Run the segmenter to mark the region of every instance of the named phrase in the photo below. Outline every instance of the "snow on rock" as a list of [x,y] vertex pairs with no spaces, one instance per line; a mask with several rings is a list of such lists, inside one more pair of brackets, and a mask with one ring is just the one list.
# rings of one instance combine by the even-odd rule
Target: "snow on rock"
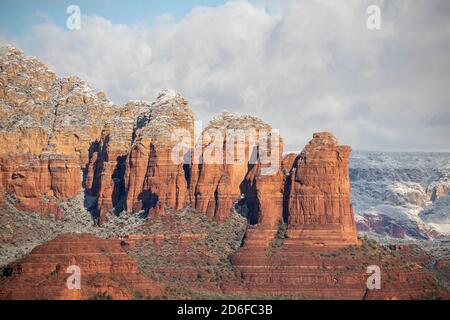
[[446,235],[450,235],[450,195],[445,195],[447,196],[437,199],[434,204],[424,210],[420,213],[420,217],[427,223],[439,232]]
[[449,235],[450,201],[448,196],[450,189],[450,153],[400,153],[355,151],[350,161],[350,176],[352,188],[352,199],[359,230],[397,238],[432,239]]

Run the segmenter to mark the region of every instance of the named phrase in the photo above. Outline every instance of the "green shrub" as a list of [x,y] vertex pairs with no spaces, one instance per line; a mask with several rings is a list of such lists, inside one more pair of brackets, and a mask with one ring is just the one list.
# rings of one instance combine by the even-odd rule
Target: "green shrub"
[[287,225],[287,224],[283,222],[279,224],[277,233],[274,240],[273,239],[272,246],[274,248],[278,248],[282,246],[286,235]]
[[110,295],[106,292],[98,292],[89,298],[89,300],[112,300],[112,296]]
[[139,291],[135,291],[133,295],[134,299],[136,300],[140,300],[144,298],[144,295]]

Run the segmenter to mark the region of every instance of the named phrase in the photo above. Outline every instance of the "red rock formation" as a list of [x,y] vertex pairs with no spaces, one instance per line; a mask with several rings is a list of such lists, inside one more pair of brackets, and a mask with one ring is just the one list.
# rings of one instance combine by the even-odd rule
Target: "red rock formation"
[[350,186],[348,170],[348,160],[351,149],[346,146],[338,146],[335,138],[330,133],[315,133],[311,142],[305,148],[299,156],[288,154],[283,161],[283,165],[275,175],[263,176],[258,173],[259,169],[257,165],[249,172],[248,179],[247,201],[250,211],[250,222],[258,225],[248,230],[245,242],[247,246],[258,246],[267,247],[273,239],[278,229],[278,223],[284,219],[288,222],[286,243],[301,245],[346,245],[358,243],[350,196]]
[[[248,209],[249,226],[244,245],[233,257],[233,264],[241,273],[245,285],[230,282],[231,293],[237,289],[246,294],[264,294],[320,297],[367,298],[393,298],[418,297],[421,292],[431,293],[432,281],[420,264],[407,271],[397,258],[379,259],[367,255],[359,244],[351,205],[348,166],[350,147],[337,145],[337,139],[328,133],[316,133],[300,155],[289,154],[281,162],[282,142],[269,125],[256,118],[225,113],[212,120],[202,133],[197,149],[193,150],[194,119],[186,101],[173,91],[163,91],[152,105],[134,100],[121,108],[109,102],[103,93],[95,93],[77,77],[59,78],[37,59],[26,57],[12,47],[0,47],[0,199],[0,207],[11,200],[18,209],[62,216],[59,203],[82,191],[82,171],[85,175],[84,185],[86,193],[97,198],[98,223],[104,223],[108,211],[125,209],[130,212],[145,210],[155,215],[192,205],[197,211],[222,222],[228,218],[236,202]],[[210,279],[209,270],[198,270],[198,261],[210,259],[206,234],[178,234],[176,215],[164,215],[168,222],[163,232],[120,239],[103,240],[86,235],[64,236],[34,249],[30,255],[7,268],[0,282],[0,299],[85,299],[103,291],[118,299],[130,299],[137,290],[144,296],[164,293],[163,288],[142,276],[133,261],[122,249],[120,243],[151,243],[164,255],[163,245],[166,240],[179,241],[179,247],[169,257],[186,268],[159,266],[157,272],[194,281],[200,276]],[[387,265],[388,278],[383,278],[384,292],[368,293],[365,289],[366,273],[363,266],[369,263]],[[77,291],[65,288],[66,268],[72,263],[82,268],[82,289]],[[443,185],[428,189],[432,201],[448,193],[447,186]],[[265,162],[265,151],[270,150],[270,165]],[[4,234],[5,241],[13,240],[12,234]],[[235,271],[228,264],[227,277]],[[401,230],[393,229],[393,234],[403,236]],[[202,284],[202,288],[213,288],[212,284]],[[185,148],[178,149],[181,137]],[[172,224],[176,226],[175,232],[169,232]]]
[[71,198],[81,191],[81,170],[77,160],[63,155],[51,154],[43,153],[38,157],[26,155],[22,156],[6,156],[0,159],[0,166],[3,183],[6,187],[6,192],[10,193],[17,201],[16,206],[19,210],[40,212],[45,215],[54,214],[60,218],[61,214],[57,200]]
[[34,58],[25,56],[15,48],[2,45],[0,61],[0,120],[0,140],[4,142],[0,146],[0,159],[2,174],[3,188],[18,200],[17,207],[22,210],[34,211],[46,214],[60,214],[57,201],[69,198],[81,191],[81,169],[87,165],[90,147],[93,142],[99,140],[104,123],[116,113],[118,108],[102,97],[97,96],[84,82],[75,77],[59,78],[43,64]]
[[[225,220],[229,215],[234,204],[245,192],[245,178],[251,166],[257,163],[260,156],[257,151],[262,145],[263,139],[270,135],[272,128],[257,118],[249,116],[236,116],[230,113],[224,112],[210,122],[202,133],[201,140],[193,157],[193,162],[190,186],[191,200],[196,210],[220,221]],[[279,166],[278,158],[274,158],[273,165]],[[269,142],[266,149],[271,150]]]
[[[0,281],[0,299],[49,299],[53,300],[66,299],[92,299],[97,294],[105,293],[115,299],[132,299],[138,296],[147,297],[163,296],[164,292],[163,286],[150,280],[141,274],[134,260],[128,256],[121,246],[121,241],[117,239],[109,240],[102,239],[89,235],[82,235],[78,234],[61,236],[35,248],[28,256],[15,262],[4,269],[3,276]],[[68,289],[67,284],[68,275],[67,268],[72,265],[79,266],[81,273],[81,284],[80,289]]]
[[258,162],[251,168],[246,176],[244,185],[245,193],[245,202],[248,208],[248,218],[249,222],[252,226],[246,231],[245,246],[254,246],[267,247],[273,240],[278,230],[279,225],[284,222],[285,216],[285,208],[284,204],[285,200],[285,185],[287,177],[284,168],[286,164],[282,158],[282,151],[283,145],[281,139],[277,138],[279,140],[276,165],[270,170],[271,166]]
[[348,161],[351,150],[350,146],[339,146],[335,137],[329,133],[315,133],[313,138],[301,153],[291,173],[288,208],[289,214],[289,221],[287,235],[289,243],[299,242],[305,244],[330,245],[345,245],[358,243],[356,229],[351,202],[350,181],[348,171]]
[[[301,246],[290,244],[285,241],[284,245],[279,248],[273,247],[266,251],[256,247],[243,247],[233,257],[233,265],[240,270],[245,285],[244,289],[234,288],[234,293],[241,293],[246,295],[285,296],[298,297],[306,299],[351,299],[355,300],[372,299],[414,299],[435,298],[449,299],[449,295],[444,289],[439,287],[428,271],[420,265],[422,261],[418,254],[414,255],[407,252],[391,253],[384,251],[380,256],[379,248],[375,249],[357,246],[350,246],[337,250],[329,247],[307,246]],[[381,290],[367,290],[367,280],[370,275],[366,272],[369,265],[375,265],[381,267]]]
[[291,172],[294,166],[294,165],[298,159],[299,155],[294,153],[288,153],[283,157],[283,161],[282,166],[283,166],[283,170],[288,176],[290,172]]
[[[185,166],[190,162],[185,160],[185,155],[188,154],[193,144],[193,137],[194,121],[192,112],[183,98],[174,92],[166,90],[161,93],[158,98],[150,107],[150,112],[147,119],[144,119],[135,132],[136,136],[126,161],[125,183],[126,189],[126,210],[135,212],[142,209],[151,211],[155,214],[163,213],[168,208],[178,210],[186,206],[189,200],[188,193],[188,173]],[[178,153],[174,151],[179,143],[181,132],[186,138],[186,148]]]
[[136,102],[130,102],[119,112],[118,116],[107,121],[103,130],[100,142],[94,146],[87,169],[87,175],[85,183],[86,192],[90,195],[98,197],[97,208],[99,216],[98,223],[101,224],[105,221],[106,217],[105,213],[113,210],[122,211],[125,198],[125,183],[124,179],[125,171],[126,158],[129,152],[137,119],[144,116],[150,112],[149,107],[146,103]]
[[249,216],[251,224],[257,224],[261,227],[276,228],[283,219],[283,209],[284,187],[285,177],[280,169],[274,174],[267,175],[261,174],[261,165],[256,165],[248,174],[246,178],[248,182],[246,193],[247,205],[249,209],[250,216]]
[[[362,267],[362,263],[378,263],[362,257],[359,261],[346,251],[342,251],[342,259],[328,259],[336,254],[338,245],[361,255],[365,252],[357,246],[350,250],[347,246],[359,244],[350,199],[350,188],[348,166],[350,147],[337,145],[337,141],[330,133],[315,133],[311,141],[299,155],[290,154],[285,157],[277,175],[265,177],[251,171],[249,172],[250,207],[257,207],[252,210],[258,216],[252,222],[257,224],[248,229],[243,247],[233,256],[233,265],[239,269],[247,283],[246,291],[256,294],[291,295],[318,298],[340,298],[361,299],[365,297],[366,288],[365,284],[366,274]],[[417,274],[414,290],[422,280],[432,281],[421,269]],[[401,281],[402,294],[408,293],[408,283]],[[279,228],[278,223],[284,219],[287,223],[287,228]],[[256,200],[256,205],[252,205],[252,200]]]

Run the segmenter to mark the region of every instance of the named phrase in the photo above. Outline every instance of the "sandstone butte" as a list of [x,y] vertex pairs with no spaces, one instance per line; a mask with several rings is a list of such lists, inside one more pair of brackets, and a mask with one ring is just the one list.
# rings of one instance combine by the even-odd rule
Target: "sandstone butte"
[[[283,157],[283,141],[268,124],[253,116],[238,116],[225,112],[210,121],[196,142],[194,131],[194,116],[186,100],[173,91],[163,90],[154,102],[131,101],[122,106],[110,103],[102,92],[96,93],[83,81],[75,77],[59,78],[37,59],[25,56],[11,45],[0,48],[0,196],[0,207],[10,200],[18,210],[63,218],[60,203],[82,192],[97,200],[92,210],[99,225],[106,221],[106,212],[127,214],[146,213],[151,216],[165,215],[189,206],[219,222],[225,221],[236,206],[247,209],[248,226],[243,246],[233,257],[233,263],[247,282],[249,291],[332,297],[338,289],[344,290],[340,297],[363,298],[363,271],[352,271],[341,277],[332,272],[360,263],[311,258],[314,252],[331,252],[350,246],[359,247],[351,202],[348,164],[351,147],[340,145],[331,133],[316,133],[300,154],[289,154]],[[60,238],[38,247],[27,257],[17,262],[10,270],[17,290],[1,292],[4,298],[23,298],[27,296],[25,283],[49,273],[48,286],[34,298],[87,298],[92,292],[89,286],[75,297],[69,292],[54,288],[52,279],[62,279],[66,265],[74,260],[78,263],[85,264],[94,286],[104,289],[115,298],[130,298],[130,291],[111,285],[110,276],[117,276],[132,286],[141,286],[148,291],[149,285],[117,243],[88,236],[73,235]],[[179,141],[173,139],[173,132],[185,132],[184,148],[178,151],[181,161],[173,162],[173,149]],[[426,278],[424,271],[419,269],[410,287],[411,291]],[[271,146],[271,166],[264,161],[263,146]],[[230,148],[242,156],[233,163],[226,162]],[[281,232],[284,240],[279,250],[270,251]],[[407,279],[401,271],[396,275],[405,291]],[[210,154],[210,145],[217,145],[222,152]],[[163,289],[155,285],[149,293],[160,294]],[[107,252],[105,257],[97,252],[103,247]],[[44,262],[47,250],[52,260]],[[297,290],[300,284],[305,284],[305,290]],[[237,135],[226,135],[232,129]],[[204,161],[212,156],[216,161]],[[269,132],[269,139],[262,139]],[[69,241],[75,249],[69,249]]]

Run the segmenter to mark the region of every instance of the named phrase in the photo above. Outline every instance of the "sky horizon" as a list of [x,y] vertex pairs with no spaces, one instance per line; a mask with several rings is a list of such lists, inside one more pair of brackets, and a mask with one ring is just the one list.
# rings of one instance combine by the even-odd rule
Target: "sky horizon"
[[[75,75],[88,82],[94,89],[105,91],[108,98],[120,105],[131,99],[153,101],[162,89],[169,88],[181,93],[188,100],[197,119],[205,123],[224,110],[257,116],[279,130],[285,142],[285,150],[300,150],[311,138],[313,132],[328,131],[334,133],[341,144],[351,145],[355,151],[369,151],[450,152],[450,27],[450,1],[440,0],[431,2],[423,0],[371,1],[342,1],[304,0],[279,2],[270,0],[226,1],[213,0],[193,1],[132,1],[128,3],[100,1],[41,1],[8,0],[0,2],[0,42],[13,44],[27,55],[35,56],[61,76]],[[375,3],[381,10],[381,29],[369,30],[366,25],[368,15],[366,8]],[[78,5],[81,11],[80,30],[68,30],[66,23],[70,15],[66,12],[68,5]]]

